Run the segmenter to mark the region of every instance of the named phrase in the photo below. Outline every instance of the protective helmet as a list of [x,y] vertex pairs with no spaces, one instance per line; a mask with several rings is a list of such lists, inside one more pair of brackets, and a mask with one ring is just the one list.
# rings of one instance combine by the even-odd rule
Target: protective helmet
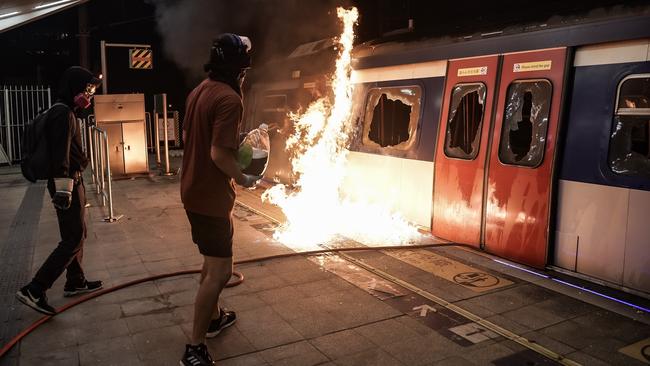
[[210,53],[210,58],[208,62],[204,67],[205,71],[215,71],[221,69],[239,70],[251,67],[251,58],[248,52],[252,49],[252,44],[249,38],[230,33],[225,33],[216,37],[213,41]]

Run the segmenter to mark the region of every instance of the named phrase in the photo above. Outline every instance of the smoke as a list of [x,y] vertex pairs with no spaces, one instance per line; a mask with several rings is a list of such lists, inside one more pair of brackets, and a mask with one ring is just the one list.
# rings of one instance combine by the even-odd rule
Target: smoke
[[223,10],[220,2],[211,0],[182,0],[178,1],[162,0],[147,0],[148,4],[154,4],[158,30],[162,38],[164,51],[167,57],[177,64],[190,80],[200,78],[203,74],[203,64],[207,61],[209,54],[209,46],[213,37],[222,32],[222,18]]
[[229,32],[249,36],[253,43],[253,63],[259,65],[271,58],[288,54],[294,48],[300,44],[334,36],[339,32],[338,20],[335,13],[337,5],[348,5],[349,0],[323,0],[312,2],[307,6],[303,0],[242,0],[232,1],[202,0],[145,0],[155,7],[158,31],[162,38],[165,55],[184,71],[190,84],[204,77],[203,65],[208,59],[210,46],[213,38],[220,33]]

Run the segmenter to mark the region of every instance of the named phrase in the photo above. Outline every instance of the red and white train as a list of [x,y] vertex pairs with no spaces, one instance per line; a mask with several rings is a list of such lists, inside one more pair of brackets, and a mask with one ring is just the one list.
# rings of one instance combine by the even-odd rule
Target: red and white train
[[[548,267],[650,298],[650,11],[637,14],[553,27],[537,27],[524,32],[468,37],[459,40],[375,41],[357,46],[354,53],[354,119],[359,133],[352,139],[345,193],[353,197],[385,202],[412,222],[429,229],[437,237],[474,246],[489,253],[540,269]],[[302,72],[298,63],[287,62],[294,68],[274,82],[256,84],[247,99],[248,121],[286,124],[285,113],[312,97],[323,77]],[[288,154],[280,149],[273,149],[267,178],[289,182]],[[307,45],[312,54],[328,47],[327,43]],[[282,145],[282,132],[271,136]]]

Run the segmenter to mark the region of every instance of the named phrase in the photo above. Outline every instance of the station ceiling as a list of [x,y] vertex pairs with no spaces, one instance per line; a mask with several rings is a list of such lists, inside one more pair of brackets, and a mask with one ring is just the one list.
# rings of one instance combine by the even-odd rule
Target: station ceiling
[[61,11],[88,1],[89,0],[48,0],[44,1],[24,0],[2,0],[0,3],[0,33],[18,27],[22,25]]

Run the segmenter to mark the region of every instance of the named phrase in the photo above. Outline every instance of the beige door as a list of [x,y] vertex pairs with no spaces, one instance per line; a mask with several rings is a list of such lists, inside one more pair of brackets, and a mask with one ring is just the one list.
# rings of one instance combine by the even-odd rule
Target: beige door
[[147,161],[147,154],[145,126],[143,121],[134,121],[132,122],[126,122],[122,124],[122,128],[124,147],[124,156],[125,174],[140,173],[148,172]]
[[120,123],[108,123],[98,126],[106,132],[108,139],[108,150],[110,161],[110,167],[112,175],[122,175],[125,173],[124,164],[124,153],[122,137],[122,129]]

